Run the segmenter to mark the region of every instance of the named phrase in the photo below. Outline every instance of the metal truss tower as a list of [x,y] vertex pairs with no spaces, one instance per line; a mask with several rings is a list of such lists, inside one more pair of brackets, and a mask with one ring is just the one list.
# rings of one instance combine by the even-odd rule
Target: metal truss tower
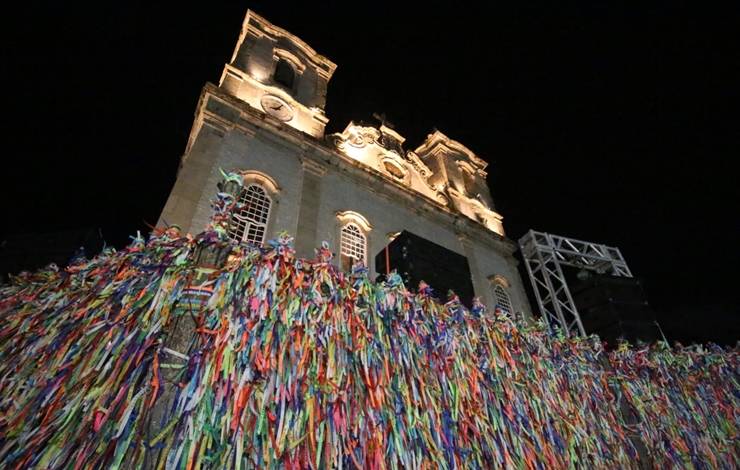
[[542,315],[551,330],[557,325],[567,335],[586,335],[585,331],[562,270],[562,266],[569,266],[621,277],[633,277],[621,253],[618,248],[530,230],[519,242],[529,277]]

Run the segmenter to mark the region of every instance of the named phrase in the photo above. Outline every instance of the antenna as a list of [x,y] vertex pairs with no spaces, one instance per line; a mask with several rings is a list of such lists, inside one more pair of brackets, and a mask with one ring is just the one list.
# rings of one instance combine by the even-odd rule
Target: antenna
[[654,322],[658,329],[665,343],[668,344],[668,341],[664,333],[657,320],[654,321]]

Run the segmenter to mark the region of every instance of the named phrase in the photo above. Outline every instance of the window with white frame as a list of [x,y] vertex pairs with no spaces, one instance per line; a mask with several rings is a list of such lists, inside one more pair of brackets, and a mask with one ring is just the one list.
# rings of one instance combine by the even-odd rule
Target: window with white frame
[[255,184],[251,184],[242,190],[239,200],[241,207],[239,211],[232,214],[231,223],[229,233],[230,238],[237,242],[245,242],[260,245],[264,240],[272,202],[266,191],[262,186]]
[[496,302],[495,308],[500,310],[507,315],[511,315],[512,311],[513,311],[510,298],[508,293],[503,285],[496,283],[493,289],[495,304]]
[[350,222],[344,225],[341,229],[340,247],[341,265],[343,269],[349,271],[354,263],[361,262],[366,265],[366,255],[367,243],[366,236],[356,224]]

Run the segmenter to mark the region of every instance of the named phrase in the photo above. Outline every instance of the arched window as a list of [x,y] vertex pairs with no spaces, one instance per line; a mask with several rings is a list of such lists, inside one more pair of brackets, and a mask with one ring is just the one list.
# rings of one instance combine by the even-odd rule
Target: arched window
[[263,187],[256,184],[251,184],[242,190],[239,198],[242,208],[237,212],[233,213],[229,233],[229,237],[236,242],[245,242],[260,245],[264,240],[272,201]]
[[274,75],[274,81],[279,84],[291,90],[293,89],[295,78],[295,71],[293,67],[289,62],[284,59],[280,59],[277,63]]
[[511,303],[509,295],[503,285],[496,283],[493,289],[495,304],[496,302],[495,309],[500,310],[507,315],[511,315],[513,309]]
[[341,266],[345,271],[349,271],[354,263],[361,262],[366,265],[366,258],[367,240],[365,235],[359,227],[354,223],[348,223],[341,228],[340,250],[341,260]]

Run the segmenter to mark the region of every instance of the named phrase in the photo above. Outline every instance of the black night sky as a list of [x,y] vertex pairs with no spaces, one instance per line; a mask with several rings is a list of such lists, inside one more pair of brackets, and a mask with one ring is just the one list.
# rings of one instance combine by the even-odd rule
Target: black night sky
[[350,120],[372,122],[372,112],[384,112],[413,150],[435,126],[488,161],[492,193],[510,238],[516,240],[530,228],[620,247],[634,273],[644,280],[648,297],[671,339],[734,342],[738,337],[740,261],[737,175],[740,47],[735,38],[738,13],[713,10],[697,1],[690,8],[677,2],[642,3],[634,9],[617,6],[622,2],[486,2],[486,7],[425,3],[406,8],[399,2],[208,2],[194,5],[134,1],[73,6],[63,2],[29,5],[5,16],[2,45],[4,107],[2,180],[4,224],[0,237],[87,227],[101,228],[107,242],[121,248],[133,233],[155,223],[173,183],[201,88],[206,81],[215,82],[232,53],[247,7],[293,33],[338,64],[328,95],[329,132],[341,131]]

